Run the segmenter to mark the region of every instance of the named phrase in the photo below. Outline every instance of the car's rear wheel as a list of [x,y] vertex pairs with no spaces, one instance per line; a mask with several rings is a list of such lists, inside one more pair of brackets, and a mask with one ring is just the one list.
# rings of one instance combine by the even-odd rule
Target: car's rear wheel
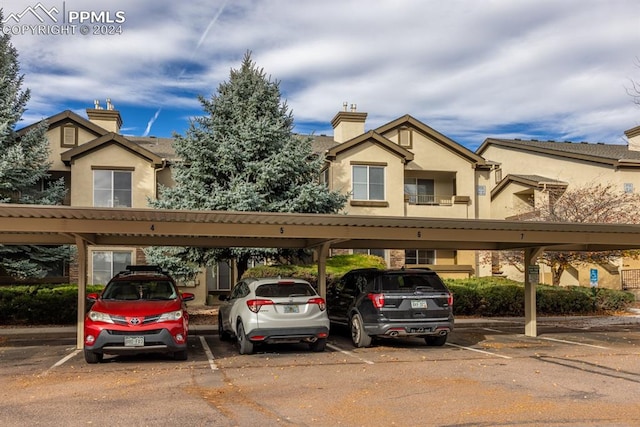
[[350,322],[351,336],[354,346],[359,348],[362,347],[367,347],[371,345],[372,339],[364,330],[362,318],[359,314],[355,314],[351,317]]
[[425,341],[428,346],[441,346],[445,345],[446,342],[448,337],[448,333],[444,335],[434,336],[429,336],[425,337]]
[[188,352],[185,348],[185,350],[181,350],[173,353],[173,356],[174,360],[180,361],[184,361],[188,359]]
[[219,338],[224,341],[230,340],[231,336],[230,333],[224,330],[222,320],[222,316],[219,312],[218,317],[218,330]]
[[84,352],[84,357],[86,362],[90,364],[93,364],[102,362],[103,358],[103,353],[97,353],[90,350],[85,349]]
[[237,337],[239,349],[239,354],[252,354],[253,352],[254,346],[245,333],[244,327],[242,322],[240,321],[237,327]]
[[318,352],[322,352],[324,351],[326,347],[327,339],[325,338],[320,338],[315,341],[309,344],[309,347],[311,351]]

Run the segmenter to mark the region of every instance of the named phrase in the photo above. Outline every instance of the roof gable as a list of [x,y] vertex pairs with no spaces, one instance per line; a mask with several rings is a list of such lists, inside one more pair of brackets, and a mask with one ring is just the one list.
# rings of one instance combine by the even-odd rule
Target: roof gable
[[557,180],[537,175],[529,175],[509,174],[501,180],[491,192],[491,199],[493,199],[510,185],[516,183],[534,189],[566,189],[569,183]]
[[429,139],[433,141],[459,156],[464,158],[478,166],[486,163],[484,158],[439,132],[411,116],[407,114],[397,119],[375,129],[376,132],[382,135],[392,130],[402,127],[408,126],[421,133]]
[[487,138],[478,149],[477,152],[482,155],[490,146],[512,149],[525,152],[543,154],[561,158],[602,164],[609,165],[613,167],[625,167],[640,166],[640,152],[627,149],[627,145],[613,144],[579,142],[580,143],[568,142],[545,141],[510,139]]
[[[97,137],[103,136],[109,132],[103,128],[75,113],[70,110],[66,110],[62,112],[49,117],[43,120],[47,122],[49,129],[55,128],[59,125],[71,122],[93,134]],[[16,133],[20,136],[22,136],[42,122],[40,121],[21,129]]]
[[398,145],[374,131],[370,131],[357,137],[331,148],[327,152],[326,157],[329,159],[335,159],[338,154],[351,149],[362,144],[368,143],[377,145],[395,154],[402,159],[405,164],[413,160],[414,156],[413,153]]
[[104,135],[91,141],[62,153],[61,158],[64,163],[69,165],[72,159],[86,155],[99,150],[104,147],[115,144],[120,146],[147,160],[157,166],[162,165],[163,159],[152,152],[130,141],[121,135],[111,132],[109,132]]

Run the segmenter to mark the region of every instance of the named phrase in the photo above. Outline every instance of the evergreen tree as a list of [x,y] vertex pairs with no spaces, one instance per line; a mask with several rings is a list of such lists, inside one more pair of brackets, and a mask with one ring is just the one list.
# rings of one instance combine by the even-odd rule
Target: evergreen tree
[[[293,133],[293,116],[280,94],[279,82],[271,80],[251,59],[251,55],[247,52],[239,69],[231,71],[229,81],[219,85],[217,93],[209,100],[199,96],[205,114],[192,120],[185,136],[176,135],[174,146],[180,161],[173,169],[176,186],[162,189],[160,199],[152,203],[154,207],[180,209],[316,213],[338,213],[347,201],[346,195],[331,191],[318,180],[324,159],[311,151],[311,138],[300,138]],[[277,252],[253,249],[207,250],[185,248],[178,254],[192,265],[205,265],[221,259],[232,258],[237,259],[239,274],[243,272],[250,258],[272,256]],[[279,250],[278,256],[290,255]]]
[[[21,119],[30,96],[29,90],[21,90],[24,76],[20,74],[17,51],[11,44],[9,35],[0,31],[0,203],[47,204],[58,204],[63,200],[65,192],[64,182],[60,180],[55,182],[50,181],[48,171],[50,167],[48,142],[46,137],[47,125],[46,121],[39,123],[21,136],[15,130],[17,122]],[[20,278],[45,276],[51,264],[69,257],[69,247],[17,246],[8,246],[0,245],[0,275],[7,275]],[[4,17],[0,9],[0,23]]]

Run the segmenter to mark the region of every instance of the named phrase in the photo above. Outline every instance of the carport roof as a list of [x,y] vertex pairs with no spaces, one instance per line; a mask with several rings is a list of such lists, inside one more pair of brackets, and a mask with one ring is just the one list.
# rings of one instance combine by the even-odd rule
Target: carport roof
[[283,213],[107,208],[0,204],[0,244],[76,244],[79,238],[92,245],[139,245],[217,247],[252,247],[313,248],[328,243],[332,248],[403,249],[471,249],[502,250],[544,247],[548,250],[569,250],[590,251],[640,248],[640,225],[555,223],[495,220],[458,219]]

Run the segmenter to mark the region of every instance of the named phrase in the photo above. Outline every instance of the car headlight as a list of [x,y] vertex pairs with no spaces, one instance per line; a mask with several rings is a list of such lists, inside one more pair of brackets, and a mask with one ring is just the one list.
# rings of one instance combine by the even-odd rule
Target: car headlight
[[158,320],[159,322],[164,321],[173,321],[181,319],[183,315],[183,311],[181,310],[176,310],[178,311],[167,312],[169,313],[164,313],[160,316]]
[[91,310],[88,315],[88,316],[92,321],[99,322],[110,323],[114,323],[109,314]]

